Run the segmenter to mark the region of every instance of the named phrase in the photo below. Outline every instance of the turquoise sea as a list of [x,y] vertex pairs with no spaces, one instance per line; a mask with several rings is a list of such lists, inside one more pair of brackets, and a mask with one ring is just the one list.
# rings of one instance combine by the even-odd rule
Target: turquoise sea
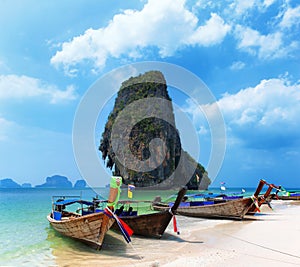
[[[91,189],[75,190],[77,189],[55,189],[22,188],[18,189],[0,189],[0,266],[57,266],[56,261],[56,256],[53,255],[53,251],[62,249],[67,246],[72,246],[74,250],[90,249],[79,242],[63,237],[55,232],[50,226],[46,218],[47,214],[51,211],[51,197],[55,195],[63,195],[82,196],[83,199],[91,200],[97,193],[104,197],[107,197],[109,188],[99,188],[95,191]],[[159,193],[155,191],[149,192],[143,191],[141,192],[134,192],[134,198],[138,197],[140,199],[147,200],[151,200]],[[164,191],[162,196],[168,196],[174,193],[173,191],[168,192]],[[121,197],[126,198],[127,191],[123,190]],[[95,253],[92,249],[90,253]]]
[[51,253],[53,246],[59,245],[58,243],[64,241],[61,239],[57,239],[46,218],[47,214],[51,211],[51,197],[54,195],[80,195],[81,192],[84,197],[89,198],[96,195],[93,191],[89,189],[81,191],[73,189],[69,190],[27,188],[29,189],[22,188],[20,189],[1,189],[0,194],[0,213],[1,217],[0,224],[0,266],[55,266],[54,256]]
[[[85,251],[91,254],[96,253],[103,253],[101,252],[96,252],[77,241],[62,236],[55,232],[50,226],[46,218],[47,214],[51,211],[51,197],[54,195],[81,195],[83,199],[91,200],[91,198],[96,196],[96,192],[90,189],[85,189],[81,190],[75,189],[54,189],[23,188],[19,189],[0,189],[0,266],[61,266],[59,259],[60,251],[71,249],[68,256],[72,259],[72,253],[77,253]],[[134,192],[134,199],[145,200],[153,200],[157,195],[161,196],[163,200],[177,192],[175,191],[137,191]],[[97,193],[105,198],[108,194],[109,188],[99,188]],[[227,189],[226,193],[233,192],[239,193],[240,189]],[[255,188],[246,189],[246,195],[251,195]],[[124,188],[120,198],[126,198],[127,192]],[[108,257],[113,257],[108,248],[104,253]],[[213,189],[209,192],[219,193],[220,189]],[[64,266],[72,266],[65,262]],[[189,191],[190,194],[195,191]],[[120,242],[123,242],[122,237]]]

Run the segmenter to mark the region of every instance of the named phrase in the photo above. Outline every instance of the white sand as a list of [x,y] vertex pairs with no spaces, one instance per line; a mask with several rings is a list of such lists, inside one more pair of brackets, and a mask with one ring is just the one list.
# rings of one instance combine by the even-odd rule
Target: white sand
[[247,221],[235,222],[219,225],[211,229],[201,232],[197,231],[193,237],[202,236],[204,242],[203,246],[196,248],[189,247],[192,255],[180,257],[170,263],[160,265],[163,266],[293,266],[300,265],[300,249],[297,241],[300,239],[300,201],[298,206],[290,205],[291,202],[285,202],[277,201],[273,203],[274,211],[266,210],[266,212],[254,217],[255,221]]
[[177,217],[181,230],[181,235],[173,234],[171,223],[161,240],[133,237],[132,246],[126,244],[119,235],[114,234],[106,238],[103,250],[96,253],[91,250],[82,248],[82,252],[72,248],[62,250],[54,249],[52,254],[56,256],[57,266],[162,266],[166,267],[185,266],[193,267],[204,266],[281,266],[300,266],[300,249],[297,242],[300,238],[300,201],[297,206],[294,202],[273,201],[274,212],[266,207],[259,216],[255,216],[250,220],[237,221],[221,220],[206,220],[197,218]]

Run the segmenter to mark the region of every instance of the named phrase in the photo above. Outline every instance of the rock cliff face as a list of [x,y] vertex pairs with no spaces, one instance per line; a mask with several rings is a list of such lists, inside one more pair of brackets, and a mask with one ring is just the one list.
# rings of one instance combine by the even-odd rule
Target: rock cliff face
[[[113,110],[109,115],[100,143],[99,149],[102,153],[102,157],[106,162],[107,167],[114,170],[114,175],[122,175],[125,184],[133,184],[140,187],[153,186],[160,184],[167,188],[176,188],[183,185],[182,174],[194,165],[197,167],[189,182],[183,182],[191,189],[206,189],[210,182],[205,169],[185,152],[182,148],[179,133],[175,125],[175,121],[171,99],[168,93],[165,79],[162,73],[158,71],[151,71],[137,77],[133,77],[123,83],[118,93]],[[119,133],[113,132],[114,124],[124,109],[140,100],[150,101],[151,98],[166,100],[161,104],[154,103],[149,109],[147,117],[140,119],[137,123],[133,123],[134,114],[131,116],[128,112],[126,118],[122,122]],[[122,136],[129,135],[129,146],[130,152],[139,162],[132,168],[124,161],[120,161],[116,155],[118,153],[113,150],[112,139],[117,140]],[[162,162],[153,169],[140,171],[144,162],[148,160],[151,156],[153,162]],[[151,141],[158,137],[165,144],[166,150],[163,150],[160,146],[156,146],[152,152],[151,147]],[[178,165],[181,155],[186,155],[180,171],[177,175],[169,179]],[[132,113],[139,113],[138,105]],[[160,113],[164,119],[160,118]],[[165,155],[162,161],[160,159]]]

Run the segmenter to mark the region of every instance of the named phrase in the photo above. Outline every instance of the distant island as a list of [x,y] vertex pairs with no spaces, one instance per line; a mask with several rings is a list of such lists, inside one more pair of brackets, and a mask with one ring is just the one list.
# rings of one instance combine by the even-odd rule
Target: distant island
[[68,179],[67,177],[58,175],[53,175],[55,176],[48,177],[46,178],[46,182],[40,185],[36,185],[35,187],[40,188],[72,188],[72,184]]
[[21,188],[21,185],[17,183],[11,179],[10,178],[7,178],[0,180],[0,188]]
[[[85,180],[77,180],[73,187],[72,183],[67,177],[59,175],[53,175],[55,176],[47,177],[45,182],[46,183],[44,183],[40,185],[36,185],[35,188],[75,188],[77,189],[86,188],[87,184],[86,184]],[[24,183],[21,185],[14,181],[13,179],[9,178],[3,178],[5,179],[0,179],[0,189],[22,188],[32,188],[32,185],[29,183]]]

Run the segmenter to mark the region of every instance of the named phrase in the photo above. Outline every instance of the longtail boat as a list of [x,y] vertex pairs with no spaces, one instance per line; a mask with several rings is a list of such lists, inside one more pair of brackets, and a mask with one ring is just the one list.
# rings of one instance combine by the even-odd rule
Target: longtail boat
[[[78,198],[70,198],[63,196],[53,203],[53,209],[51,213],[47,217],[47,218],[51,225],[55,230],[61,234],[81,241],[91,246],[98,250],[101,249],[104,238],[107,232],[114,223],[116,219],[110,218],[103,212],[96,213],[83,215],[75,212],[70,212],[65,210],[67,206],[77,203],[82,205],[83,204],[89,204],[87,205],[93,204],[82,200]],[[56,198],[55,196],[52,198]]]
[[[173,218],[175,224],[176,220],[174,217],[176,211],[179,205],[187,190],[186,188],[182,188],[178,193],[175,201],[173,206],[159,212],[143,214],[138,214],[136,210],[131,210],[132,206],[129,204],[134,204],[134,201],[119,201],[119,205],[126,205],[130,209],[125,209],[121,211],[117,208],[116,212],[119,218],[125,222],[133,231],[134,235],[138,235],[148,237],[153,237],[160,238],[164,233],[172,218]],[[116,223],[112,227],[114,230],[119,230]]]
[[[270,204],[274,195],[274,192],[272,195],[271,193],[273,189],[279,189],[279,187],[273,184],[270,184],[263,180],[260,181],[263,182],[261,189],[258,185],[258,187],[255,192],[254,195],[258,195],[256,203],[250,207],[247,213],[247,215],[254,215],[260,208],[263,204],[267,204],[272,210],[271,204]],[[259,195],[264,185],[266,185],[269,187],[263,195]]]
[[[213,200],[209,201],[195,201],[183,202],[177,209],[176,213],[180,215],[188,216],[192,217],[211,218],[239,219],[239,220],[243,219],[246,214],[250,212],[254,212],[259,210],[259,206],[263,203],[270,193],[271,191],[268,189],[264,196],[258,196],[266,183],[267,184],[265,180],[260,180],[257,189],[252,197],[240,198],[235,199],[228,201],[219,201],[215,203]],[[153,203],[152,206],[154,210],[163,210],[169,208],[170,204],[160,203]],[[273,185],[268,184],[271,189],[273,188]]]
[[[111,216],[104,210],[95,210],[91,213],[85,212],[83,205],[87,205],[88,209],[95,206],[93,202],[86,201],[82,200],[78,197],[54,196],[52,199],[52,211],[47,217],[48,220],[53,228],[61,234],[86,243],[98,250],[101,249],[105,235],[114,223],[117,217]],[[108,202],[114,204],[118,197],[119,189],[121,185],[121,181],[119,177],[112,177],[109,197]],[[75,203],[77,203],[82,206],[81,213],[77,212],[69,211],[66,208]]]
[[282,187],[280,186],[277,190],[275,194],[273,195],[273,199],[284,200],[300,200],[300,192],[298,191],[288,191]]
[[279,195],[275,196],[276,199],[283,200],[298,200],[299,202],[300,198],[300,193],[291,193],[288,195]]

